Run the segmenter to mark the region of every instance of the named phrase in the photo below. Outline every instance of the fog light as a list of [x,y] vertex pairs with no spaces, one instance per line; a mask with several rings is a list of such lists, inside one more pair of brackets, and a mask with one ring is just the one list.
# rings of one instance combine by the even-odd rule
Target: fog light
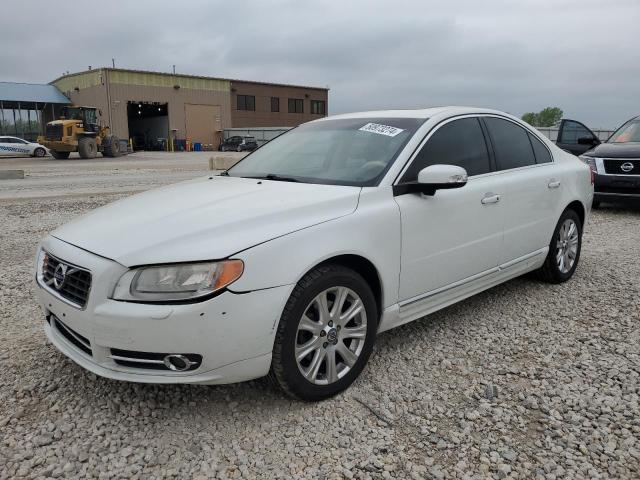
[[186,356],[178,354],[170,354],[165,356],[163,360],[166,367],[173,371],[185,371],[189,369],[196,362],[191,362]]

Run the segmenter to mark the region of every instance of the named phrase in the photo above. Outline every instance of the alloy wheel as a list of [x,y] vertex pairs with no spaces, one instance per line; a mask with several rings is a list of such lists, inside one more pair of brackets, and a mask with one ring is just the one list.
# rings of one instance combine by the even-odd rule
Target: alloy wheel
[[336,382],[350,371],[357,361],[364,347],[367,334],[367,319],[365,307],[360,297],[352,290],[346,287],[339,286],[327,289],[318,294],[308,305],[299,321],[296,337],[295,354],[297,365],[302,374],[309,382],[319,385],[327,385]]
[[578,253],[579,233],[577,224],[571,219],[566,219],[563,223],[558,232],[556,243],[556,261],[559,271],[564,274],[568,273],[573,267]]

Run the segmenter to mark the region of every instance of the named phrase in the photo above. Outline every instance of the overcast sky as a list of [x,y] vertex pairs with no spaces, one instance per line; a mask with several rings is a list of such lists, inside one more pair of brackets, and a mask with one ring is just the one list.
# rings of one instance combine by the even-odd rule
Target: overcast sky
[[45,84],[68,70],[72,72],[109,65],[114,57],[117,67],[170,72],[173,63],[179,73],[330,87],[329,114],[383,108],[418,108],[440,105],[467,105],[497,108],[517,115],[549,106],[560,106],[567,117],[581,120],[593,127],[614,127],[640,111],[640,0],[540,0],[340,1],[296,0],[252,1],[230,0],[219,2],[201,0],[159,1],[59,2],[23,0],[2,0],[4,24],[0,28],[0,80]]

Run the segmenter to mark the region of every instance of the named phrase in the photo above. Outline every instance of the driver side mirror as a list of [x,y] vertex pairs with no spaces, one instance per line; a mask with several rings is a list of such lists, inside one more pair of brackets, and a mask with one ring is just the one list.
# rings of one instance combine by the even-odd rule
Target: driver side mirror
[[453,165],[437,164],[426,167],[418,172],[417,182],[410,182],[394,186],[394,195],[400,195],[405,193],[420,192],[425,195],[433,196],[437,190],[460,188],[467,184],[468,176],[464,168]]

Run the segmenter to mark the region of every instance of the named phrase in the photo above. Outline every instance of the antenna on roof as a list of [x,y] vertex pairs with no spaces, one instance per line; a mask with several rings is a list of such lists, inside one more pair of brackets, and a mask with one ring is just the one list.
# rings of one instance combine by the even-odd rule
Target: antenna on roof
[[173,67],[173,73],[175,76],[176,71],[175,73],[175,65],[171,66]]
[[112,58],[112,68],[115,68],[115,60],[116,59]]

